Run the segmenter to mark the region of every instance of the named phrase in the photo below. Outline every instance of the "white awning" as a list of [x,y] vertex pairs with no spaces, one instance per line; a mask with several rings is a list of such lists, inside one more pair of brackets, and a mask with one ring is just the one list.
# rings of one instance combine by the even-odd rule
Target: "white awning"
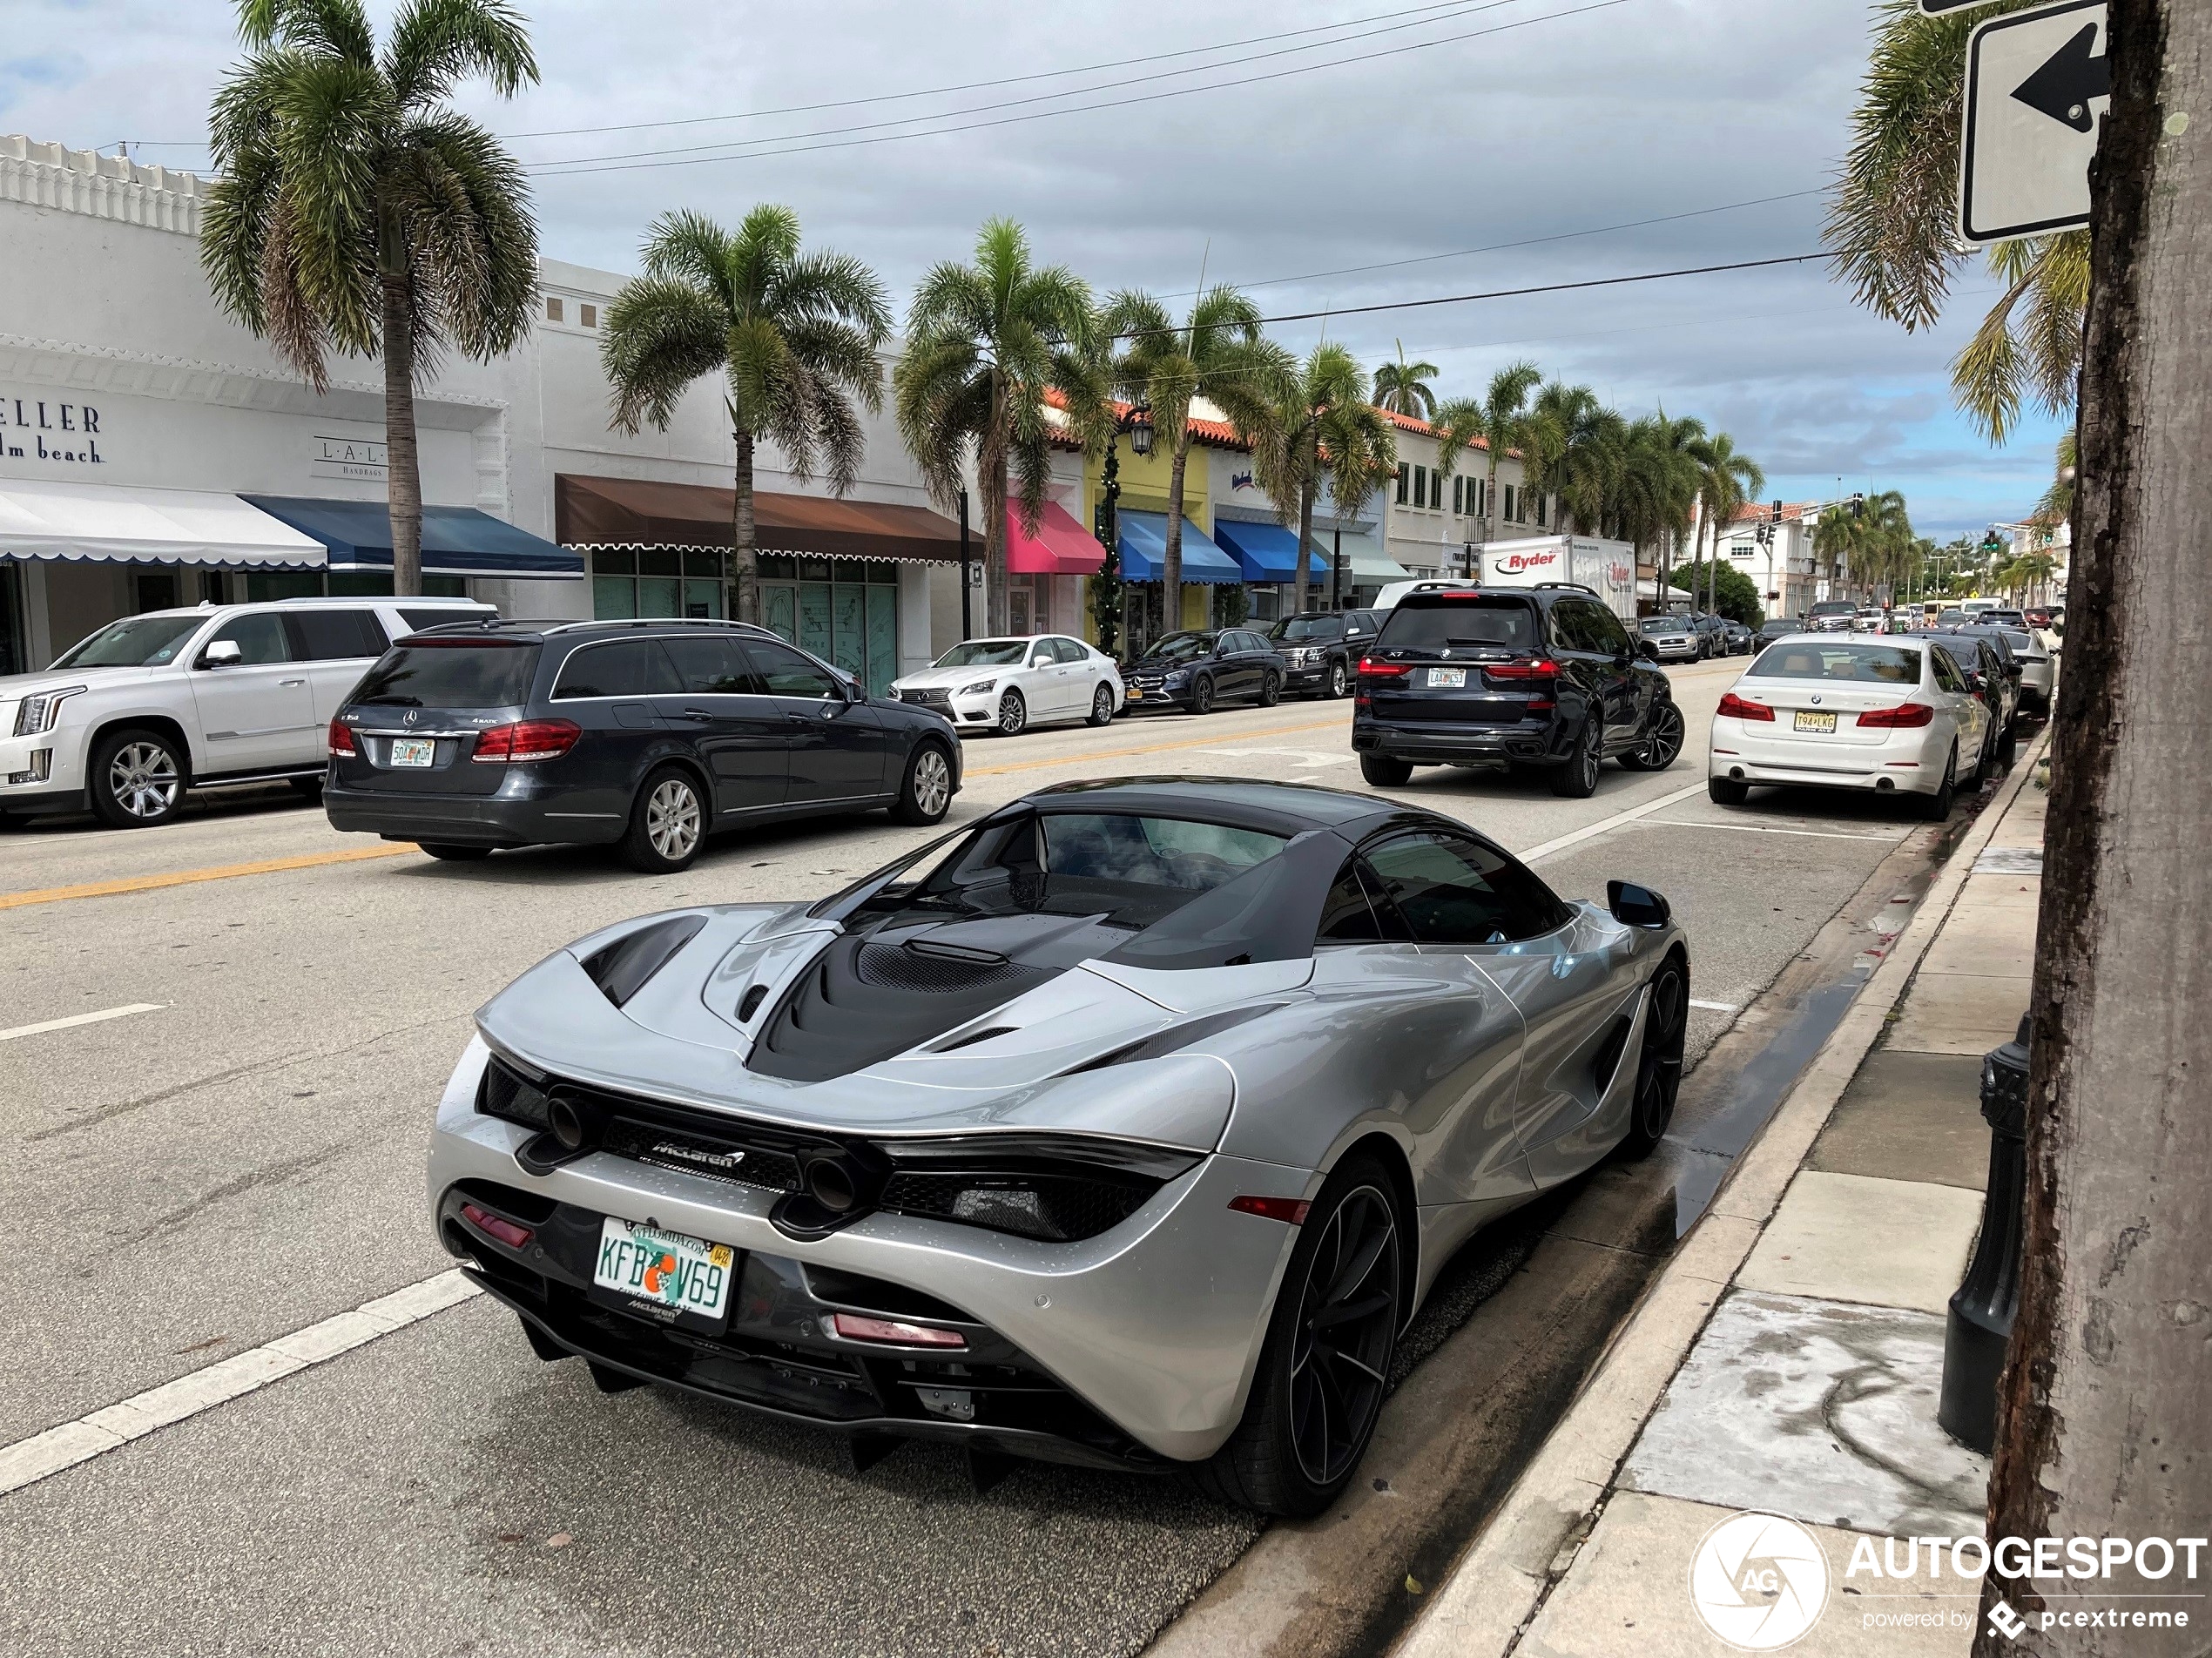
[[227,567],[320,569],[327,557],[323,543],[231,494],[138,488],[42,480],[0,479],[0,558],[153,563]]

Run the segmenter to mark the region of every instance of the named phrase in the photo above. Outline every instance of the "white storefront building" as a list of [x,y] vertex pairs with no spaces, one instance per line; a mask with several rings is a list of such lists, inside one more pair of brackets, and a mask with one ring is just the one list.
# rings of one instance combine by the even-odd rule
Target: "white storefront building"
[[[164,604],[389,590],[381,367],[372,361],[337,359],[320,394],[213,302],[200,269],[197,236],[207,186],[201,179],[15,138],[0,138],[0,674],[36,668],[108,619]],[[723,613],[733,449],[717,383],[695,386],[668,430],[612,431],[598,333],[622,276],[546,260],[535,327],[514,354],[488,364],[450,356],[417,395],[428,590],[473,594],[525,617]],[[958,636],[957,529],[934,510],[887,414],[869,418],[864,476],[845,501],[791,478],[765,444],[758,470],[764,589],[772,623],[880,685]]]

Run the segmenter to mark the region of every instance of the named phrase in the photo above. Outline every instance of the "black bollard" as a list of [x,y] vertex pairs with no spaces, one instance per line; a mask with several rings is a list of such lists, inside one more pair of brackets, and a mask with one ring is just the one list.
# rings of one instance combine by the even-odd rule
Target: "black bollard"
[[1980,1085],[1981,1111],[1993,1133],[1983,1218],[1976,1249],[1959,1288],[1950,1299],[1943,1375],[1938,1417],[1940,1425],[1961,1444],[1986,1454],[1993,1451],[1998,1384],[2018,1304],[2023,1240],[2026,1113],[2029,1071],[2029,1017],[2022,1015],[2016,1039],[1986,1054]]

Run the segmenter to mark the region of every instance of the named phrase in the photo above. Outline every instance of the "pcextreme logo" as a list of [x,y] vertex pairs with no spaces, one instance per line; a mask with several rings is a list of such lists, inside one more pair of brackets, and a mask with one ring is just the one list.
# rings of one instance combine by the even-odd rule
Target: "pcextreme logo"
[[1690,1566],[1689,1587],[1692,1605],[1708,1630],[1729,1646],[1748,1652],[1770,1652],[1790,1646],[1807,1633],[1825,1610],[1830,1591],[1829,1561],[1818,1541],[1799,1524],[1778,1516],[1753,1513],[1736,1515],[1712,1527],[1700,1543]]

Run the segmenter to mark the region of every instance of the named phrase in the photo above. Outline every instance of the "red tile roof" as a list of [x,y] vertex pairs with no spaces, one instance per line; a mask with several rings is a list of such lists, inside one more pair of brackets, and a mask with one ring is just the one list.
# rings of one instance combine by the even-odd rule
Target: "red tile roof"
[[[1375,412],[1387,421],[1401,429],[1432,436],[1435,435],[1433,427],[1429,421],[1378,406]],[[1467,447],[1487,452],[1487,439],[1478,436],[1470,441]]]
[[[1770,502],[1749,503],[1739,509],[1730,520],[1731,523],[1772,522],[1772,506]],[[1816,501],[1796,503],[1784,503],[1783,516],[1784,521],[1798,521],[1816,513],[1821,504]]]

